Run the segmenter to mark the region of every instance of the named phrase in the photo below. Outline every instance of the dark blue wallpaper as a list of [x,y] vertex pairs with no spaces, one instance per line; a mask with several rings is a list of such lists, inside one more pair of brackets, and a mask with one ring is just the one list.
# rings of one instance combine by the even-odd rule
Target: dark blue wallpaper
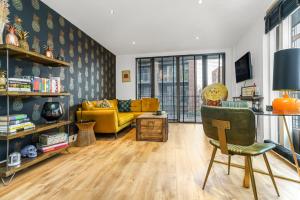
[[[9,76],[38,76],[43,77],[56,76],[60,76],[65,90],[71,93],[70,100],[70,117],[73,122],[75,119],[75,111],[82,98],[91,100],[96,99],[110,99],[115,98],[115,71],[116,59],[115,55],[106,49],[79,29],[39,0],[10,0],[10,13],[9,20],[11,24],[15,24],[21,28],[29,32],[30,36],[28,40],[31,49],[34,49],[43,54],[43,46],[48,45],[54,49],[54,55],[63,55],[66,61],[71,63],[71,68],[60,68],[42,67],[38,64],[14,59],[9,59]],[[37,97],[33,98],[10,98],[10,113],[27,113],[35,124],[44,123],[40,116],[41,109],[45,101],[61,101],[67,111],[67,102],[65,98],[44,98]],[[17,140],[12,142],[11,152],[12,151],[33,141],[31,136],[23,140]],[[0,115],[6,115],[6,97],[0,97]],[[0,69],[6,69],[6,59],[2,56],[0,65]],[[6,151],[0,151],[0,161],[3,157]],[[17,17],[23,20],[21,24],[16,24]],[[0,150],[4,150],[5,145],[2,141]],[[74,132],[74,126],[71,126],[71,132]]]

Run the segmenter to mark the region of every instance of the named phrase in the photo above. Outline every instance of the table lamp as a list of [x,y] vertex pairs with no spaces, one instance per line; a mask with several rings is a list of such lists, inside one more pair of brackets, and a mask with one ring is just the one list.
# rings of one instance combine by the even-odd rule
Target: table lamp
[[274,112],[285,113],[300,113],[300,102],[298,99],[289,97],[288,92],[291,91],[296,91],[300,90],[300,48],[292,48],[290,49],[286,49],[275,52],[274,57],[273,85],[273,91],[283,91],[283,97],[275,99],[272,104]]

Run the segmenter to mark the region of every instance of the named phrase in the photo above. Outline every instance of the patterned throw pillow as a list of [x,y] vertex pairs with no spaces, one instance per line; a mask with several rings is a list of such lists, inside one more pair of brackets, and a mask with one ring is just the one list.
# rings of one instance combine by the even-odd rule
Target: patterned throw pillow
[[118,100],[118,108],[119,112],[130,112],[131,110],[131,100]]
[[108,100],[105,99],[103,100],[98,101],[96,107],[99,108],[111,108],[112,106]]

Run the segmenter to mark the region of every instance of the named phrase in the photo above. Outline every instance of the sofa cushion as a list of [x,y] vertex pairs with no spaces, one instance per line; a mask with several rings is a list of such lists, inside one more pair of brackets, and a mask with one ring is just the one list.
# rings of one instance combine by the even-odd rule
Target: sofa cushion
[[112,99],[114,100],[107,100],[112,106],[114,108],[118,109],[118,103],[117,99]]
[[131,110],[131,100],[118,100],[118,108],[119,112],[130,112]]
[[112,106],[108,100],[104,99],[105,100],[101,100],[96,102],[96,106],[94,107],[101,108],[111,108]]
[[86,101],[82,103],[82,109],[85,110],[93,110],[95,106],[94,105],[93,103],[89,101]]
[[133,120],[134,119],[134,115],[131,113],[119,113],[118,116],[118,122],[119,126],[121,126]]
[[159,100],[156,98],[143,98],[142,101],[142,112],[156,112],[159,108]]
[[131,111],[134,112],[141,112],[142,110],[142,100],[131,100]]

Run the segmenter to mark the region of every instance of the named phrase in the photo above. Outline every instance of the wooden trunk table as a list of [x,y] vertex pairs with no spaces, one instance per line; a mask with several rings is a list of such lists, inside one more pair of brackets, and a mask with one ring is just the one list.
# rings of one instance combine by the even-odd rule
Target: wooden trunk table
[[86,146],[97,143],[96,142],[96,139],[95,134],[93,129],[95,124],[95,122],[81,122],[77,123],[76,124],[79,129],[78,135],[77,138],[77,146],[81,147],[84,146]]
[[137,116],[136,123],[136,140],[139,141],[147,141],[166,142],[168,139],[168,116],[167,114],[161,115],[157,115],[150,113],[146,113],[148,114],[143,114],[138,117]]

